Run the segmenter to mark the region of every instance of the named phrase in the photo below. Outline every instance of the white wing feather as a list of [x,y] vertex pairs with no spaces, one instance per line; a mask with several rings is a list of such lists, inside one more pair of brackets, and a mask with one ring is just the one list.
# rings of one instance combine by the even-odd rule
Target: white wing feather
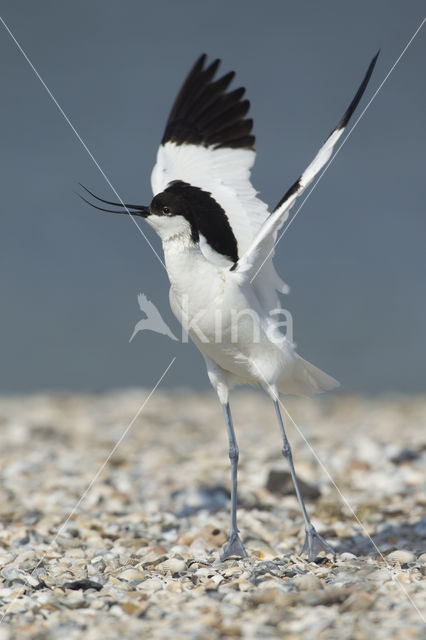
[[[356,94],[341,120],[297,182],[288,191],[270,216],[266,204],[259,199],[250,181],[250,172],[255,160],[254,138],[251,134],[252,121],[244,119],[250,103],[242,100],[244,88],[226,94],[233,72],[213,81],[220,61],[214,61],[208,68],[204,67],[206,56],[201,56],[189,74],[172,108],[151,178],[152,188],[155,195],[165,190],[172,181],[182,181],[210,193],[225,212],[237,242],[239,260],[231,269],[240,277],[251,279],[256,275],[252,285],[265,309],[273,309],[278,303],[276,291],[287,293],[289,289],[276,272],[272,261],[277,233],[288,217],[291,207],[331,157],[334,148],[364,92],[377,59],[378,53],[372,61]],[[202,238],[200,248],[207,260],[224,265],[224,256],[214,256],[214,252]]]
[[294,185],[290,188],[272,214],[263,224],[248,250],[239,260],[233,270],[238,274],[251,281],[253,286],[260,276],[262,271],[269,268],[269,263],[274,251],[274,246],[278,232],[288,218],[290,209],[330,159],[337,143],[343,134],[347,125],[363,94],[370,78],[379,54],[377,53],[371,62],[360,86],[344,115],[311,162]]
[[181,180],[210,193],[226,213],[230,224],[236,238],[240,256],[246,251],[263,223],[269,216],[267,205],[260,200],[250,181],[250,170],[255,160],[255,152],[248,149],[216,148],[188,144],[178,145],[173,142],[168,142],[158,148],[157,161],[152,173],[151,180],[154,195],[164,190],[173,180]]

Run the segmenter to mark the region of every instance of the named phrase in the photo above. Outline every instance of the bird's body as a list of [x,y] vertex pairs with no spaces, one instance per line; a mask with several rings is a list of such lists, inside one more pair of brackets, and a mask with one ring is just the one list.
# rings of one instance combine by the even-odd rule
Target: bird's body
[[276,329],[276,318],[269,315],[269,310],[265,309],[254,288],[249,282],[242,282],[239,274],[207,261],[201,251],[184,235],[163,242],[165,261],[171,284],[169,298],[172,311],[203,355],[222,369],[222,375],[229,387],[240,384],[275,384],[280,392],[299,395],[307,395],[331,389],[338,384],[334,379],[303,360],[296,352],[292,343],[282,334],[274,336]]
[[[266,204],[259,199],[250,181],[250,171],[255,159],[252,120],[245,118],[250,102],[243,100],[244,88],[228,91],[233,72],[215,80],[219,59],[205,67],[206,57],[201,56],[189,74],[177,97],[170,114],[151,178],[154,197],[149,206],[125,205],[113,212],[142,216],[155,229],[162,241],[166,267],[170,282],[170,304],[173,312],[204,357],[209,377],[223,407],[227,426],[232,474],[230,536],[222,558],[247,555],[238,534],[236,512],[238,449],[228,401],[229,389],[236,384],[260,384],[273,400],[283,440],[283,453],[289,464],[305,525],[306,537],[302,551],[307,551],[311,560],[321,550],[333,553],[333,549],[318,534],[310,522],[300,493],[291,453],[279,407],[278,392],[307,395],[332,389],[338,382],[300,357],[291,340],[280,331],[277,315],[281,312],[277,292],[288,293],[288,288],[277,274],[272,261],[278,231],[287,219],[292,205],[330,159],[334,148],[364,92],[378,56],[373,59],[356,94],[342,118],[307,168],[270,213]],[[103,203],[119,205],[93,196]]]

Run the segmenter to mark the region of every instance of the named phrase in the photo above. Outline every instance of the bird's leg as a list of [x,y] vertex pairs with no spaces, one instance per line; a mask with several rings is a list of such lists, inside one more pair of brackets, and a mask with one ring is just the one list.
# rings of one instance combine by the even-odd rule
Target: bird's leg
[[306,535],[305,540],[300,552],[300,555],[307,553],[309,561],[313,561],[321,550],[331,554],[335,555],[334,549],[327,543],[325,539],[320,536],[310,521],[299,486],[293,462],[291,447],[287,438],[279,406],[278,400],[274,400],[274,404],[281,431],[283,442],[282,454],[288,462],[297,498],[302,511],[304,522]]
[[247,557],[247,554],[238,534],[237,521],[237,474],[239,455],[239,451],[236,439],[230,410],[229,403],[223,404],[229,443],[229,456],[231,464],[231,476],[232,480],[231,487],[231,525],[229,539],[221,558],[222,561],[233,556]]

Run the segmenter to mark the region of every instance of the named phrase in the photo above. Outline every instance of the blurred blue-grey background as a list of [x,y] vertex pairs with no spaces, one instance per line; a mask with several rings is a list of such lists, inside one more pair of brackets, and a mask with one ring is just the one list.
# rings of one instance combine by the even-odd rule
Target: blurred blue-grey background
[[[150,175],[169,109],[187,71],[201,52],[223,59],[222,71],[237,70],[235,85],[246,85],[255,124],[258,156],[252,181],[271,207],[305,167],[348,104],[377,48],[383,50],[358,116],[425,15],[424,1],[296,2],[278,0],[154,1],[75,0],[71,2],[2,0],[2,16],[124,201],[146,204],[151,200]],[[131,385],[152,386],[175,354],[178,358],[162,384],[202,388],[208,385],[201,357],[193,346],[179,344],[153,333],[139,333],[131,344],[127,341],[141,316],[136,297],[141,290],[156,304],[174,331],[180,331],[169,310],[167,275],[130,219],[94,212],[75,196],[79,180],[107,199],[116,198],[3,26],[0,24],[1,112],[1,350],[0,389],[6,391],[71,388],[92,390]],[[414,41],[279,245],[275,263],[293,291],[283,302],[293,315],[298,352],[340,380],[345,391],[424,391],[426,376],[426,264],[425,159],[426,137],[426,26]],[[159,253],[160,242],[148,226],[145,232]]]

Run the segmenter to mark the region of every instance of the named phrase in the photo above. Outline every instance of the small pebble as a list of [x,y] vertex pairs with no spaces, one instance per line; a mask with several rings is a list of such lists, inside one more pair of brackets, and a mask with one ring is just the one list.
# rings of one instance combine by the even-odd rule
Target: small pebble
[[120,605],[122,609],[126,614],[131,615],[141,615],[146,609],[148,605],[147,601],[137,602],[130,600],[121,603]]
[[[347,550],[315,564],[298,555],[303,535],[303,519],[290,482],[287,496],[276,492],[290,476],[276,476],[276,487],[265,488],[271,470],[285,469],[269,399],[249,391],[232,395],[234,418],[241,426],[238,526],[249,557],[219,560],[228,536],[230,473],[223,419],[214,393],[155,391],[141,414],[141,427],[128,434],[63,530],[61,524],[137,412],[150,390],[133,389],[90,394],[46,393],[18,396],[0,396],[0,420],[3,456],[0,461],[0,617],[6,614],[0,627],[0,640],[39,638],[76,640],[104,638],[197,638],[205,640],[220,638],[298,638],[404,640],[420,637],[424,627],[418,612],[426,611],[425,499],[420,458],[396,465],[389,461],[399,452],[410,449],[424,455],[424,435],[419,425],[426,424],[426,396],[328,396],[319,400],[286,399],[286,404],[330,472],[339,488],[367,529],[361,527],[318,466],[309,448],[295,437],[293,452],[296,471],[316,493],[306,505],[318,531],[337,549]],[[367,535],[371,536],[386,559],[376,553]]]
[[26,578],[25,572],[16,568],[11,566],[7,566],[1,570],[1,576],[8,581],[15,581],[24,582]]
[[323,588],[322,584],[318,577],[310,573],[308,573],[298,576],[297,576],[292,579],[292,583],[296,586],[299,591],[310,591]]
[[341,612],[352,611],[356,612],[365,611],[371,608],[374,602],[374,596],[368,593],[360,591],[362,592],[354,592],[345,600],[340,609]]
[[405,550],[395,550],[388,554],[386,557],[387,560],[394,563],[405,564],[411,563],[416,560],[416,556],[411,551]]
[[136,569],[130,568],[126,569],[120,573],[118,575],[119,578],[128,581],[136,582],[140,582],[144,580],[146,578],[146,574]]
[[338,555],[338,560],[343,561],[357,560],[357,556],[354,554],[350,552],[344,552]]
[[169,571],[173,574],[178,573],[184,571],[186,567],[186,563],[184,560],[177,558],[170,558],[158,565]]
[[149,578],[139,584],[138,586],[138,590],[145,592],[150,592],[152,593],[160,590],[163,588],[163,584],[161,580],[158,578]]

